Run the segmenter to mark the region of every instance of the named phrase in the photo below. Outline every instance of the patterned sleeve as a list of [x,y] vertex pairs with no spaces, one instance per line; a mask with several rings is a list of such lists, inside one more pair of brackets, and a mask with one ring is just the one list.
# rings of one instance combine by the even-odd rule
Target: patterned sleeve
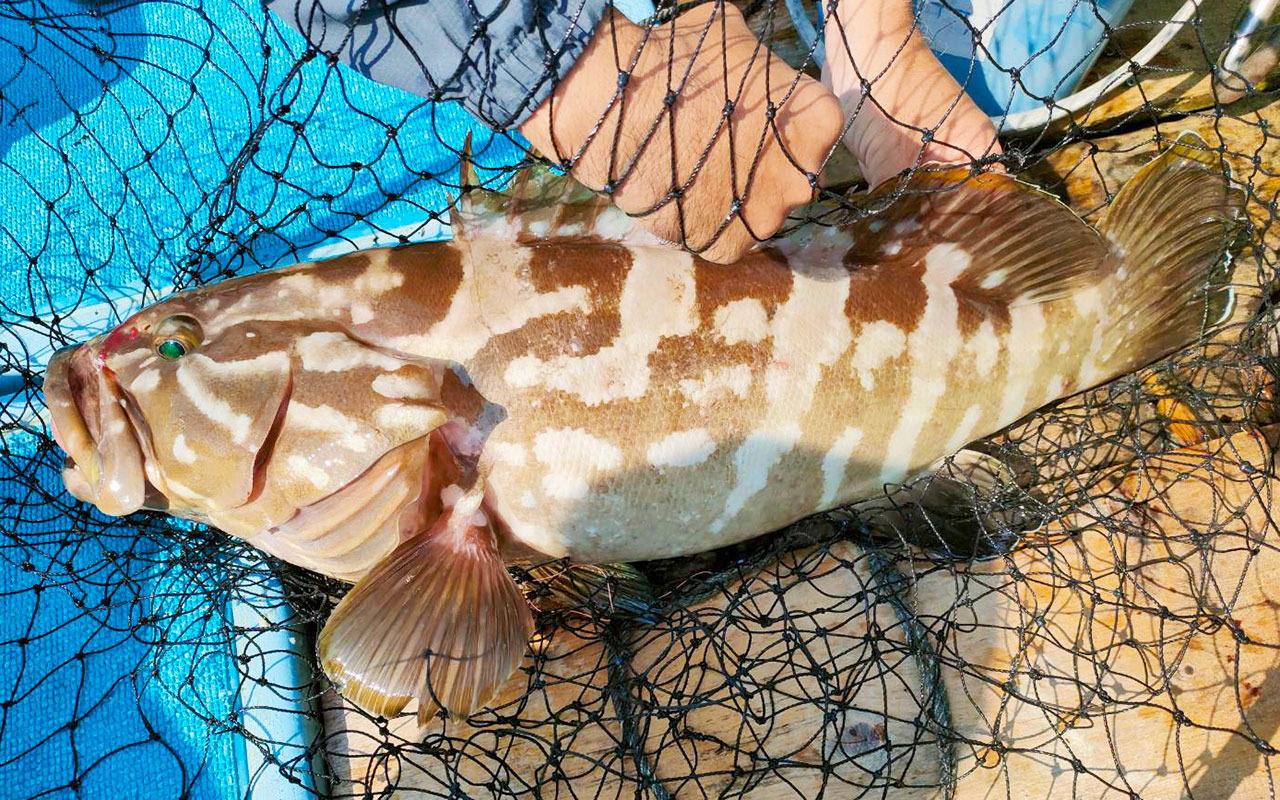
[[335,57],[371,79],[407,90],[432,100],[457,100],[488,126],[501,131],[520,125],[545,99],[581,53],[604,12],[607,0],[267,0],[267,6],[306,37],[311,45],[326,56]]

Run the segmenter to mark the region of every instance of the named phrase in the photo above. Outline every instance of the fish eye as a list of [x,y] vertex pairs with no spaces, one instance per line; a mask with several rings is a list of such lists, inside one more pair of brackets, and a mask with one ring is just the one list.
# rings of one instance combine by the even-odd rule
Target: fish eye
[[194,318],[186,315],[176,315],[167,318],[157,325],[154,332],[154,349],[159,356],[167,360],[177,360],[192,352],[201,343],[203,334],[199,324]]

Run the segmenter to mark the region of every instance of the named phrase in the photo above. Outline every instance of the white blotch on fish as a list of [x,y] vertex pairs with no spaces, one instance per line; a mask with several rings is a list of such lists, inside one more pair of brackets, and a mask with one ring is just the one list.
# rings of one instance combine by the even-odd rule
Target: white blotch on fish
[[355,421],[328,405],[309,406],[296,401],[289,405],[286,419],[289,424],[295,425],[302,430],[334,435],[340,445],[354,452],[364,452],[368,447],[369,432],[365,430]]
[[751,368],[743,363],[731,366],[705,369],[700,379],[683,379],[679,381],[679,388],[688,399],[699,406],[711,404],[726,395],[733,395],[743,399],[748,395],[752,379]]
[[701,463],[711,456],[717,446],[706,429],[700,428],[675,432],[650,445],[646,453],[647,460],[653,467],[686,467]]
[[292,455],[287,458],[287,464],[294,473],[304,478],[319,490],[327,488],[329,481],[329,474],[323,469],[315,465],[307,457]]
[[582,500],[589,494],[591,483],[603,473],[621,466],[622,452],[617,446],[580,428],[560,428],[540,432],[534,441],[534,454],[538,461],[552,468],[541,481],[545,492],[554,498],[568,500]]
[[434,395],[433,388],[421,379],[407,375],[393,374],[381,374],[373,379],[371,387],[376,393],[390,399],[428,399]]
[[374,414],[374,418],[377,425],[385,429],[417,430],[426,433],[443,423],[446,417],[445,412],[437,407],[399,403],[392,403],[379,407]]
[[895,324],[884,320],[877,320],[864,325],[859,332],[850,361],[850,367],[864,390],[871,391],[875,385],[875,372],[889,361],[901,355],[905,349],[908,335]]
[[736,344],[742,342],[759,343],[768,333],[768,316],[763,305],[757,298],[743,298],[726,303],[715,310],[713,319],[715,332],[728,344]]
[[195,462],[197,458],[197,454],[187,443],[184,434],[180,433],[175,436],[172,445],[172,450],[175,460],[181,463],[187,464],[191,464]]
[[513,466],[524,466],[527,462],[527,450],[521,445],[516,443],[499,441],[492,441],[485,446],[487,450],[495,461]]
[[235,412],[230,403],[218,394],[210,390],[198,375],[194,362],[185,362],[176,371],[178,386],[191,402],[193,408],[197,409],[212,421],[228,430],[234,443],[241,444],[247,438],[252,422],[248,415]]
[[801,431],[799,424],[791,423],[773,431],[752,433],[735,451],[734,460],[736,478],[735,485],[726,498],[725,505],[721,515],[711,523],[710,529],[713,533],[721,530],[743,509],[750,498],[765,488],[771,471],[800,439]]
[[824,509],[834,503],[845,477],[849,462],[855,449],[862,439],[863,433],[858,427],[846,427],[824,457],[822,466],[823,480],[823,491],[818,504],[819,508]]
[[146,392],[155,390],[159,384],[160,375],[158,370],[150,369],[141,372],[134,380],[130,386],[130,391],[137,392]]
[[1001,346],[1001,342],[990,319],[984,319],[975,333],[965,344],[965,348],[973,358],[973,363],[978,376],[985,377],[989,375],[997,362]]
[[333,372],[346,371],[362,366],[369,366],[390,371],[395,371],[405,366],[406,362],[370,349],[361,345],[339,332],[326,331],[309,334],[297,342],[297,350],[305,370],[319,372]]

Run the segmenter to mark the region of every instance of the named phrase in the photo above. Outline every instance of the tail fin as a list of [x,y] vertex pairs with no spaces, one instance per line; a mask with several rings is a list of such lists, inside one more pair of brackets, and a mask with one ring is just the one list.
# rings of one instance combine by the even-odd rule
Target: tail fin
[[1209,328],[1224,321],[1230,315],[1233,299],[1229,281],[1229,265],[1221,263],[1244,225],[1243,193],[1233,187],[1206,142],[1194,133],[1183,133],[1171,148],[1141,168],[1117,194],[1099,222],[1098,229],[1109,241],[1120,258],[1119,268],[1102,282],[1103,302],[1110,308],[1105,323],[1108,332],[1101,349],[1107,373],[1120,374],[1136,369],[1193,342]]

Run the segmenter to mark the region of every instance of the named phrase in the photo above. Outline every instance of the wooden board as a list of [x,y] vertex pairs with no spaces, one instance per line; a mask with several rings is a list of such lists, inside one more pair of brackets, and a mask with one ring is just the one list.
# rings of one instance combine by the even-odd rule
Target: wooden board
[[[1276,763],[1262,755],[1254,740],[1280,746],[1280,533],[1269,515],[1279,484],[1272,475],[1270,447],[1249,432],[1204,446],[1192,459],[1185,454],[1152,460],[1137,471],[1147,504],[1129,507],[1113,518],[1053,547],[1029,548],[970,574],[968,596],[977,599],[971,610],[957,607],[946,590],[922,580],[916,595],[921,616],[948,620],[957,653],[982,664],[986,674],[944,671],[959,732],[975,742],[961,757],[960,797],[1124,797],[1131,791],[1142,797],[1181,797],[1189,787],[1196,798],[1265,797],[1273,790]],[[1211,542],[1195,538],[1212,519],[1218,523],[1233,519]]]
[[[1122,125],[1154,125],[1161,119],[1184,113],[1200,111],[1239,99],[1241,93],[1229,91],[1220,79],[1213,77],[1215,65],[1233,33],[1235,20],[1248,3],[1228,0],[1224,2],[1202,3],[1196,15],[1146,66],[1137,68],[1135,79],[1124,87],[1110,92],[1096,104],[1072,116],[1070,124],[1091,129],[1114,129]],[[1086,84],[1132,62],[1133,58],[1180,8],[1184,0],[1137,0],[1085,80]],[[1264,91],[1266,87],[1261,81],[1255,90]]]

